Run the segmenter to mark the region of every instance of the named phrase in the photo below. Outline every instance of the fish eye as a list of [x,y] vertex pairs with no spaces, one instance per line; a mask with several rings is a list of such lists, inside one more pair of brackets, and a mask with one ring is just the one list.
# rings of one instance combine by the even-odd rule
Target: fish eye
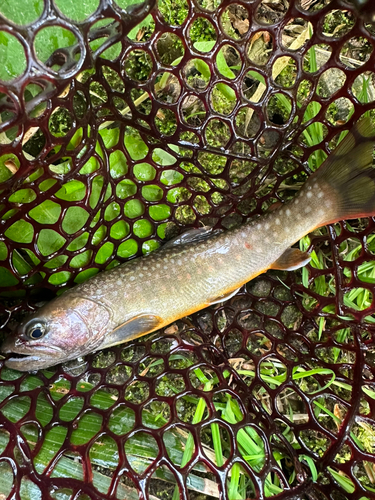
[[46,328],[44,324],[39,322],[38,323],[34,323],[28,327],[26,333],[28,337],[34,340],[38,339],[42,337],[43,337],[46,332]]

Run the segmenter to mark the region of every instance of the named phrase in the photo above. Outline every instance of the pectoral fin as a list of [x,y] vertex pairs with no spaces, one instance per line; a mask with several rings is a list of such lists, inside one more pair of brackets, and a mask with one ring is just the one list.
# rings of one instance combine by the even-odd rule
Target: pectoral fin
[[311,260],[311,256],[307,253],[294,248],[289,248],[272,264],[271,269],[280,270],[287,270],[289,271],[297,269],[304,266]]
[[173,238],[166,242],[163,246],[164,250],[175,246],[195,243],[203,241],[216,235],[221,233],[223,231],[219,229],[214,230],[210,227],[206,227],[202,228],[197,228],[191,229]]
[[164,321],[161,317],[149,314],[143,314],[138,316],[137,316],[120,325],[114,330],[110,334],[106,335],[104,342],[100,347],[101,349],[116,345],[133,339],[139,337],[157,329],[163,325]]
[[209,305],[211,305],[223,302],[228,300],[238,293],[241,287],[237,289],[228,293],[215,298],[214,300],[209,302]]

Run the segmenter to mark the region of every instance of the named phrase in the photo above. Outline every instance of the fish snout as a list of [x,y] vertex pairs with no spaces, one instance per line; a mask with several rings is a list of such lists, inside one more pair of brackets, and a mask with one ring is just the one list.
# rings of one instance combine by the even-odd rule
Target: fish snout
[[20,339],[15,339],[14,336],[10,335],[4,340],[0,348],[0,351],[4,354],[8,354],[13,352],[13,350],[16,345],[16,342]]

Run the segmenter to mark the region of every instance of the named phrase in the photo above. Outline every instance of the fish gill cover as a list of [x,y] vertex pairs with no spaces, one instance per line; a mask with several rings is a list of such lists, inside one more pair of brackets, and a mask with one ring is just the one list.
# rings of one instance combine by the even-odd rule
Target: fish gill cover
[[[132,5],[128,1],[6,0],[0,5],[0,317],[3,334],[40,303],[104,270],[158,248],[165,239],[202,224],[227,229],[265,212],[272,204],[290,199],[359,117],[365,114],[375,123],[374,25],[371,2],[335,0],[264,1],[168,0]],[[314,232],[299,243],[302,250],[313,248],[311,264],[299,272],[269,272],[246,285],[234,299],[191,316],[157,333],[77,361],[32,374],[22,374],[0,365],[0,498],[76,500],[101,499],[239,499],[262,498],[334,500],[375,498],[374,342],[375,224],[371,218],[340,223]]]

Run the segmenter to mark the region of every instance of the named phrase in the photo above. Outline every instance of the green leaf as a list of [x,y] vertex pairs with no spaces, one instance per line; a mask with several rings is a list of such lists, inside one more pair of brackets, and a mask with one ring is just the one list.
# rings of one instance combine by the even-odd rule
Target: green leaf
[[160,221],[166,219],[170,216],[171,212],[171,208],[168,205],[164,204],[157,204],[159,205],[154,205],[149,207],[149,213],[152,219],[156,221]]
[[75,283],[82,283],[87,280],[93,276],[95,276],[99,271],[99,269],[97,268],[89,268],[79,273],[74,280]]
[[9,198],[10,202],[23,204],[24,203],[29,203],[35,200],[36,198],[36,194],[33,189],[27,188],[26,189],[22,189],[18,190],[12,194]]
[[87,211],[81,207],[69,207],[63,219],[62,225],[62,229],[68,234],[73,234],[81,229],[86,223],[89,216]]
[[216,61],[219,72],[226,77],[230,79],[234,79],[236,76],[227,64],[224,54],[223,49],[220,49],[217,56]]
[[134,199],[129,201],[125,204],[124,211],[125,215],[130,218],[135,218],[139,217],[144,214],[145,208],[143,204],[140,200]]
[[117,183],[116,188],[116,194],[120,199],[124,199],[130,196],[133,196],[137,191],[137,187],[135,183],[131,180],[129,179],[125,179]]
[[107,241],[104,245],[102,245],[97,253],[96,252],[95,261],[96,263],[101,264],[105,263],[111,256],[113,252],[114,246],[115,245],[111,242]]
[[181,173],[174,170],[167,170],[163,171],[161,176],[160,179],[163,184],[167,185],[171,185],[180,183],[183,179],[185,177]]
[[59,218],[61,213],[61,206],[58,204],[50,200],[46,200],[29,211],[29,215],[37,222],[43,224],[55,224]]
[[133,166],[133,172],[136,178],[141,181],[150,181],[154,179],[156,175],[156,171],[154,167],[147,163],[139,163]]
[[16,285],[19,283],[19,280],[14,276],[10,270],[1,266],[0,267],[0,286],[3,287],[8,287]]
[[216,41],[200,41],[194,43],[194,48],[201,52],[207,52],[211,51],[214,47],[216,43]]
[[111,226],[110,232],[110,236],[115,239],[121,239],[125,237],[129,234],[129,225],[126,221],[120,220]]
[[84,184],[80,181],[76,180],[71,180],[63,185],[57,192],[55,195],[58,198],[68,201],[81,201],[84,197],[86,193],[86,188]]
[[309,456],[303,454],[298,456],[299,461],[305,460],[307,463],[310,469],[312,479],[314,482],[317,481],[318,475],[314,460]]
[[111,129],[101,129],[99,132],[103,140],[104,144],[107,149],[109,149],[113,147],[118,143],[119,139],[120,129],[118,128],[115,128]]
[[264,85],[266,85],[266,83],[265,79],[261,74],[256,71],[251,70],[246,73],[256,80],[260,82]]
[[89,411],[82,416],[79,421],[78,426],[72,433],[71,438],[71,443],[75,445],[79,445],[84,444],[91,440],[101,428],[102,424],[103,417],[97,413],[93,411]]
[[128,258],[136,254],[138,250],[138,245],[135,240],[131,239],[128,240],[120,244],[117,251],[117,255],[120,257],[124,258]]
[[31,243],[33,239],[34,233],[34,229],[32,225],[28,222],[22,219],[17,221],[10,226],[5,232],[5,236],[14,241],[18,243]]
[[43,11],[44,5],[43,0],[17,0],[17,4],[15,6],[14,0],[2,0],[0,8],[0,12],[8,19],[19,25],[26,25],[38,19],[41,15]]
[[81,0],[78,2],[75,0],[54,0],[55,3],[60,11],[67,17],[75,21],[82,21],[94,13],[97,8],[99,4],[99,0]]
[[332,468],[331,467],[327,467],[327,469],[342,488],[349,493],[353,493],[355,490],[355,486],[354,484],[349,478],[346,474],[341,473],[341,474]]
[[145,142],[142,139],[138,131],[133,129],[129,132],[127,128],[125,135],[124,141],[126,149],[127,149],[130,156],[133,160],[140,160],[145,158],[147,154],[149,149]]
[[42,229],[39,234],[37,242],[38,248],[42,255],[47,256],[52,254],[57,251],[63,246],[66,241],[60,234],[55,231],[51,229]]
[[47,464],[56,456],[58,452],[61,448],[66,436],[67,432],[67,428],[62,426],[55,426],[47,432],[44,438],[41,448],[38,453],[34,459],[34,465],[37,472],[41,474],[45,469],[45,464]]
[[8,81],[20,76],[26,71],[26,61],[25,52],[21,44],[16,37],[9,33],[4,31],[0,31],[0,59],[1,63],[0,68],[0,79],[4,81]]
[[148,220],[144,219],[143,220],[139,220],[134,223],[133,228],[134,235],[139,237],[140,238],[145,238],[151,235],[153,231],[153,226]]
[[7,256],[8,256],[8,252],[6,244],[2,241],[0,241],[0,260],[6,260]]
[[127,163],[126,158],[123,152],[119,150],[117,150],[110,154],[109,160],[110,166],[110,174],[112,178],[116,179],[126,174],[128,170],[128,166]]
[[152,155],[152,159],[158,164],[162,166],[167,166],[175,164],[177,162],[176,158],[169,153],[159,148],[155,148]]

